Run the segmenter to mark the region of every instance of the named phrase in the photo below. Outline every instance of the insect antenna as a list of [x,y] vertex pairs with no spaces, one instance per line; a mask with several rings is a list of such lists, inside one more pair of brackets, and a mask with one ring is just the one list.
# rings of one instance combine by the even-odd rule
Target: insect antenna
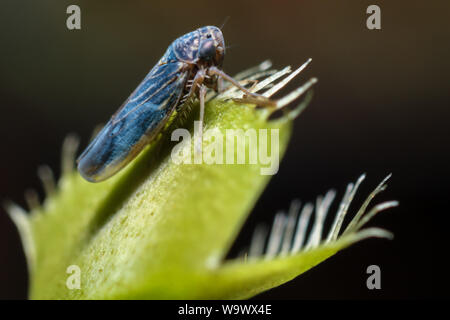
[[219,28],[222,32],[223,27],[226,25],[226,24],[230,18],[230,16],[227,16],[224,20],[222,24]]
[[239,46],[239,44],[230,44],[232,45],[228,45],[225,47],[227,51],[228,50],[231,48],[234,48]]

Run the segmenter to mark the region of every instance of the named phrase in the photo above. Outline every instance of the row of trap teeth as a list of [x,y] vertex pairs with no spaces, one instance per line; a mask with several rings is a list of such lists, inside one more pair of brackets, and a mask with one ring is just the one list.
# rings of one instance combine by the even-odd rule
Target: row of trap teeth
[[[271,69],[272,65],[271,61],[267,60],[256,66],[235,75],[234,79],[239,81],[243,85],[256,82],[249,90],[250,92],[255,93],[265,90],[261,95],[267,98],[270,98],[288,84],[293,79],[303,71],[310,63],[313,60],[310,58],[303,64],[292,72],[290,65],[278,71]],[[280,109],[286,106],[301,96],[311,88],[318,80],[315,78],[311,78],[305,83],[285,96],[275,101],[276,101],[276,108]],[[234,99],[240,100],[244,94],[240,89],[234,86],[230,85],[224,92],[217,94],[214,92],[209,92],[206,99],[208,101],[216,98],[221,100]],[[283,80],[278,80],[285,76],[286,76]]]
[[[324,244],[330,243],[345,235],[355,234],[358,240],[371,237],[393,238],[392,234],[385,230],[377,228],[360,229],[379,212],[398,205],[397,201],[384,202],[375,206],[366,214],[366,210],[370,202],[375,196],[386,188],[386,183],[391,175],[387,176],[366,199],[354,217],[341,235],[339,235],[346,214],[358,188],[366,176],[362,175],[356,182],[348,185],[330,229],[326,235],[323,231],[325,220],[330,207],[336,195],[334,190],[328,191],[325,196],[318,196],[315,206],[310,202],[301,207],[300,201],[296,200],[292,202],[288,212],[280,212],[276,214],[269,234],[266,225],[258,225],[255,229],[248,250],[244,250],[238,255],[244,259],[255,259],[262,258],[269,259],[281,256],[285,256],[312,249]],[[314,221],[309,233],[307,231],[313,214]]]
[[[79,144],[79,138],[74,134],[70,134],[65,139],[62,147],[61,170],[62,177],[73,173],[76,155]],[[56,179],[52,169],[48,165],[43,165],[38,168],[38,176],[41,181],[46,197],[48,197],[55,193],[58,187]],[[28,189],[25,193],[25,200],[30,211],[38,209],[41,205],[38,194],[35,189]],[[10,203],[6,206],[9,207]]]

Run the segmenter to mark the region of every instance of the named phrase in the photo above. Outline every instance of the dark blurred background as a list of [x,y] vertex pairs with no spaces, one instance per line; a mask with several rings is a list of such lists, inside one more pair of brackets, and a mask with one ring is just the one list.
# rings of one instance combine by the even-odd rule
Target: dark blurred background
[[[271,181],[247,222],[231,254],[249,242],[251,231],[258,221],[270,221],[277,210],[286,209],[293,198],[310,201],[330,188],[337,188],[341,197],[347,184],[365,171],[369,176],[358,193],[357,204],[390,172],[394,173],[388,188],[377,201],[398,199],[401,206],[376,217],[369,225],[387,228],[395,233],[394,241],[370,239],[345,250],[291,282],[262,294],[257,298],[280,298],[372,299],[449,297],[445,284],[448,249],[446,218],[448,214],[449,140],[449,21],[450,3],[446,1],[378,1],[325,0],[284,1],[278,0],[238,1],[39,1],[3,0],[0,9],[0,131],[2,155],[0,159],[0,198],[13,200],[25,208],[23,193],[27,188],[34,188],[44,195],[35,171],[40,164],[48,164],[59,173],[60,145],[69,132],[79,133],[84,148],[95,125],[107,120],[142,79],[176,37],[203,25],[220,25],[226,17],[230,18],[223,31],[227,44],[233,46],[227,53],[224,70],[233,75],[270,57],[275,67],[298,66],[311,56],[314,62],[293,86],[297,86],[312,75],[319,78],[312,103],[296,121],[294,135],[279,172]],[[25,261],[17,231],[2,207],[0,214],[0,299],[27,298],[27,277]],[[372,264],[380,265],[382,275],[382,290],[369,291],[366,287],[366,267]],[[70,31],[66,28],[66,7],[77,3],[81,8],[82,30]],[[381,7],[382,30],[367,30],[366,25],[366,7],[374,3]]]

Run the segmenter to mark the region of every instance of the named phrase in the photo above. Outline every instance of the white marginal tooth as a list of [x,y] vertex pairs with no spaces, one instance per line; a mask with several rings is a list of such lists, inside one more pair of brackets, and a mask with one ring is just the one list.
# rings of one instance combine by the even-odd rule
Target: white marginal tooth
[[272,62],[270,60],[266,60],[262,62],[259,66],[259,70],[263,71],[266,70],[267,70],[272,67]]
[[322,206],[323,196],[318,196],[316,200],[315,211],[315,216],[314,223],[305,246],[305,250],[307,250],[313,247],[315,243],[317,237],[317,233],[318,225],[320,225],[323,216],[321,210]]
[[272,66],[272,62],[270,60],[266,60],[259,64],[259,65],[243,71],[239,73],[234,76],[234,79],[239,80],[245,79],[246,78],[250,76],[255,74],[255,73],[267,70]]
[[36,250],[29,218],[28,214],[20,207],[14,204],[8,204],[6,208],[9,215],[15,224],[19,232],[22,242],[25,254],[26,255],[28,264],[27,263],[29,273],[32,273],[35,265],[36,257]]
[[299,210],[301,206],[301,202],[299,200],[295,200],[291,202],[291,205],[289,209],[289,214],[287,219],[286,228],[283,240],[283,242],[281,250],[281,255],[285,255],[288,254],[291,248],[293,239],[294,231],[296,223]]
[[351,184],[348,185],[346,192],[342,201],[338,212],[336,215],[335,220],[327,238],[327,242],[333,241],[337,239],[340,230],[344,219],[347,212],[357,190],[360,185],[365,178],[365,173],[358,178],[358,179],[354,186]]
[[258,83],[256,85],[251,92],[255,93],[264,88],[269,84],[275,81],[285,75],[291,72],[291,68],[289,65],[278,72],[270,76]]
[[351,193],[354,187],[354,183],[349,183],[347,186],[346,191],[342,199],[337,213],[331,229],[327,238],[328,241],[332,241],[339,232],[343,221],[347,211],[346,208],[348,208],[349,202],[350,196],[351,198]]
[[38,175],[40,179],[42,182],[46,195],[51,195],[54,193],[55,189],[55,182],[53,172],[49,166],[45,165],[44,165],[38,168]]
[[314,209],[314,207],[311,203],[307,203],[303,208],[299,216],[299,221],[298,219],[297,227],[294,238],[294,242],[291,251],[291,253],[295,253],[299,251],[302,248],[306,233],[307,228],[309,221],[309,220]]
[[287,77],[275,85],[270,90],[266,91],[263,95],[267,97],[270,97],[281,89],[286,85],[295,77],[306,68],[308,64],[313,60],[310,58],[302,65],[293,72]]
[[381,238],[385,238],[390,240],[394,238],[394,235],[390,232],[386,230],[379,228],[370,228],[359,231],[354,236],[353,242],[358,242],[364,239],[370,238],[373,237]]
[[330,206],[336,194],[334,190],[330,190],[323,199],[320,195],[317,199],[316,208],[316,215],[314,223],[306,248],[307,249],[313,248],[320,244],[324,222]]
[[282,117],[277,121],[291,121],[295,119],[309,104],[312,98],[312,91],[308,91],[305,97],[301,103],[296,107],[290,110]]
[[75,158],[76,154],[79,144],[79,138],[74,134],[69,134],[64,140],[62,148],[62,154],[61,163],[62,171],[62,175],[67,175],[73,172],[75,162]]
[[282,240],[285,221],[285,217],[283,213],[281,212],[280,212],[276,214],[271,232],[268,243],[267,248],[266,255],[266,259],[274,258],[273,257],[277,255]]
[[312,78],[302,86],[293,91],[289,94],[282,98],[277,101],[277,108],[282,108],[290,103],[302,95],[314,85],[318,81],[317,78]]
[[[234,85],[230,84],[229,87],[224,90],[220,95],[222,96],[226,96],[233,92],[240,90],[239,88]],[[249,78],[250,79],[246,79],[240,80],[238,81],[240,85],[244,86],[248,84],[251,79]]]
[[[288,66],[283,69],[273,74],[261,81],[256,84],[256,85],[249,91],[254,93],[259,91],[275,81],[286,74],[291,72],[291,70],[290,66]],[[244,93],[240,90],[234,86],[228,90],[223,95],[223,97],[237,98],[238,99],[243,97]]]
[[245,79],[248,80],[256,80],[266,76],[270,76],[279,71],[275,69],[270,69],[272,70],[269,70],[257,73]]
[[30,211],[32,211],[40,207],[39,197],[37,193],[34,189],[30,189],[25,191],[25,200]]
[[356,231],[355,226],[365,212],[372,199],[379,193],[385,190],[387,181],[392,175],[393,174],[389,174],[388,176],[384,178],[380,184],[374,189],[366,199],[363,204],[345,230],[343,234],[346,234],[351,231]]
[[372,209],[364,216],[361,219],[356,225],[355,230],[359,229],[375,216],[378,213],[387,209],[398,206],[399,205],[398,201],[388,201],[390,202],[385,202],[377,205]]
[[267,235],[267,231],[268,233],[266,226],[262,225],[258,225],[255,229],[255,230],[253,234],[249,251],[249,258],[255,258],[259,257],[263,255],[265,242]]

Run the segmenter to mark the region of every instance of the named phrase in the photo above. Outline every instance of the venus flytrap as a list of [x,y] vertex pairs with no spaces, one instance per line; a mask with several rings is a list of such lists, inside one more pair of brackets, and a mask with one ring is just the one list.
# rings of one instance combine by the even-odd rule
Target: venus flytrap
[[[29,213],[15,205],[9,205],[8,210],[20,233],[27,259],[30,276],[30,298],[35,299],[215,299],[248,298],[288,281],[323,261],[345,247],[368,237],[392,237],[389,232],[376,228],[360,229],[375,213],[397,204],[393,201],[376,206],[364,215],[371,199],[385,188],[385,181],[371,194],[343,233],[339,235],[345,215],[363,177],[355,184],[349,185],[328,234],[324,236],[323,223],[335,195],[334,190],[318,198],[316,204],[306,204],[302,207],[298,201],[293,202],[288,214],[282,213],[277,214],[270,232],[262,226],[257,227],[248,250],[243,257],[226,260],[226,255],[244,222],[271,177],[260,172],[264,165],[259,162],[240,164],[179,164],[172,162],[171,153],[176,143],[170,139],[170,133],[179,126],[174,121],[163,134],[122,171],[107,181],[96,184],[85,182],[73,168],[73,161],[78,142],[73,136],[68,137],[63,145],[62,174],[56,186],[49,169],[40,170],[40,176],[48,195],[42,205],[38,205],[32,193],[28,193]],[[277,101],[277,108],[259,108],[241,103],[242,93],[232,87],[219,94],[208,93],[203,128],[217,130],[224,134],[227,129],[279,130],[278,143],[280,160],[286,149],[292,129],[292,121],[308,103],[311,97],[309,92],[300,105],[274,120],[269,120],[270,115],[278,108],[282,109],[309,90],[316,80],[311,78],[306,84]],[[292,73],[289,67],[280,71],[270,70],[271,63],[266,61],[258,66],[235,76],[243,84],[253,84],[252,92],[264,90],[263,95],[270,98],[303,70],[307,63]],[[74,265],[80,269],[80,289],[70,289],[66,286],[67,268]],[[195,108],[185,125],[193,136],[193,120],[199,118]],[[307,227],[314,210],[314,224],[310,233],[306,234]],[[246,144],[246,153],[259,146]],[[210,140],[203,139],[203,148],[208,147]],[[268,149],[272,147],[273,140],[267,139]],[[194,138],[190,146],[193,150]]]

